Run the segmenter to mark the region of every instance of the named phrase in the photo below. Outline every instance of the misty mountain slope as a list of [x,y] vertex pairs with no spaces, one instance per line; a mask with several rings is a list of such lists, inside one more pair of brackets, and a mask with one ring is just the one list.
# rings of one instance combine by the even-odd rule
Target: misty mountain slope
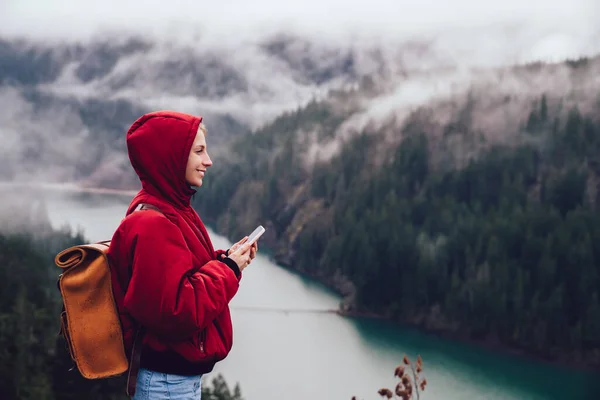
[[403,139],[403,130],[413,125],[426,130],[431,142],[434,158],[459,151],[465,153],[456,160],[462,164],[477,154],[476,150],[498,143],[518,143],[535,139],[535,135],[521,135],[526,130],[530,111],[544,95],[547,114],[562,114],[576,105],[582,113],[594,113],[600,109],[600,56],[592,58],[550,64],[538,63],[504,68],[463,70],[453,69],[409,72],[395,85],[364,83],[361,88],[340,96],[330,98],[326,103],[333,109],[341,110],[345,115],[337,130],[315,145],[323,156],[331,156],[339,150],[340,138],[346,138],[364,130],[378,131],[383,134],[381,139],[391,144],[396,144]]
[[[48,45],[6,40],[0,42],[0,82],[14,86],[31,86],[40,85],[39,89],[57,96],[73,96],[78,98],[101,97],[108,99],[121,98],[151,107],[178,106],[172,102],[187,104],[192,108],[201,106],[211,113],[230,113],[245,124],[256,125],[274,117],[287,107],[294,107],[311,98],[320,89],[327,90],[329,86],[355,82],[358,75],[354,66],[353,55],[335,48],[308,42],[299,38],[285,38],[274,37],[263,42],[232,46],[199,42],[194,46],[170,42],[151,42],[135,38],[99,41],[77,44]],[[367,75],[371,70],[361,72]],[[266,107],[264,113],[259,107]]]
[[[235,235],[257,223],[255,216],[273,208],[269,201],[278,201],[281,207],[273,223],[272,233],[282,241],[282,249],[288,249],[303,221],[292,221],[294,217],[317,215],[327,207],[319,200],[311,199],[310,191],[320,171],[334,170],[348,149],[365,148],[360,157],[344,161],[345,165],[355,163],[354,170],[359,176],[368,177],[395,161],[398,156],[398,147],[415,135],[425,134],[427,158],[427,169],[440,172],[463,168],[478,161],[496,146],[533,146],[537,151],[546,152],[549,139],[555,131],[573,117],[572,110],[587,116],[600,116],[600,57],[550,64],[533,64],[503,68],[474,70],[467,72],[454,69],[406,73],[396,86],[365,78],[353,89],[332,91],[328,97],[281,115],[272,122],[253,132],[234,141],[231,148],[234,155],[212,169],[212,178],[207,179],[210,194],[204,206],[206,213],[220,215],[219,228]],[[329,177],[325,184],[330,189],[348,184],[343,177]],[[589,184],[593,186],[600,181],[594,174]],[[252,197],[255,201],[246,203]]]
[[381,87],[367,80],[350,92],[336,91],[328,98],[287,113],[249,135],[236,139],[229,159],[214,166],[194,202],[204,219],[230,238],[241,237],[260,223],[268,228],[262,240],[279,263],[323,281],[344,295],[342,312],[374,314],[455,337],[508,347],[556,361],[600,367],[600,324],[598,247],[594,245],[600,238],[600,110],[598,72],[600,56],[589,60],[474,71],[466,78],[459,73],[445,71],[424,75],[408,73],[398,87]]
[[[242,163],[256,166],[252,169],[258,178],[269,170],[277,169],[277,162],[299,161],[297,174],[305,177],[310,174],[315,163],[325,163],[336,156],[355,137],[365,133],[373,137],[369,163],[380,164],[393,157],[393,149],[410,135],[426,133],[429,144],[429,159],[433,166],[448,168],[462,167],[491,146],[499,144],[514,146],[525,144],[541,145],[545,133],[552,129],[552,124],[562,122],[574,106],[584,115],[596,115],[600,109],[600,57],[557,63],[540,63],[501,68],[463,70],[447,68],[439,71],[420,71],[403,74],[396,85],[374,79],[366,78],[349,90],[333,90],[325,99],[312,101],[305,106],[283,114],[249,135],[238,138],[232,145],[232,150],[240,154]],[[558,121],[546,120],[550,114]]]
[[[129,167],[125,151],[124,133],[130,124],[143,113],[158,109],[174,109],[203,115],[211,135],[210,143],[214,155],[218,155],[233,137],[245,134],[256,125],[267,122],[285,110],[295,108],[333,87],[339,87],[359,80],[351,55],[297,38],[279,39],[275,37],[243,48],[200,44],[193,46],[176,43],[154,42],[133,37],[116,37],[84,43],[47,44],[22,40],[0,40],[0,98],[4,108],[0,122],[0,135],[6,144],[1,151],[2,167],[0,172],[2,179],[37,179],[55,181],[73,181],[86,180],[92,184],[125,187],[137,186],[137,179]],[[36,149],[43,145],[43,152]]]
[[[466,108],[468,87],[475,98],[486,93],[487,110],[483,111],[484,101],[475,101],[476,109],[467,113],[474,128],[493,125],[499,136],[513,127],[503,127],[501,114],[518,113],[543,90],[552,91],[545,81],[556,80],[555,89],[558,94],[567,85],[583,86],[573,76],[585,82],[596,64],[595,59],[579,68],[577,73],[565,72],[563,66],[519,74],[506,68],[473,70],[487,57],[487,52],[474,52],[472,59],[462,60],[445,47],[453,36],[413,38],[397,42],[341,42],[333,40],[316,41],[312,38],[288,34],[273,34],[265,37],[215,43],[201,37],[196,41],[153,40],[139,36],[110,36],[85,42],[56,43],[10,39],[0,40],[0,94],[4,108],[0,132],[7,145],[2,148],[2,179],[87,180],[89,184],[137,187],[137,180],[128,165],[124,143],[124,134],[129,125],[144,112],[165,108],[202,114],[211,133],[210,144],[215,157],[224,154],[232,139],[268,124],[283,112],[294,110],[316,100],[327,101],[338,116],[335,131],[325,135],[312,132],[307,162],[334,154],[340,145],[338,139],[370,126],[388,133],[393,142],[395,127],[416,110],[441,133],[458,108]],[[31,147],[43,142],[45,153],[36,159]],[[535,80],[543,81],[531,87],[531,94],[515,94]],[[580,92],[573,92],[574,100],[579,102]],[[69,155],[60,156],[69,145]],[[506,95],[512,100],[505,104]]]

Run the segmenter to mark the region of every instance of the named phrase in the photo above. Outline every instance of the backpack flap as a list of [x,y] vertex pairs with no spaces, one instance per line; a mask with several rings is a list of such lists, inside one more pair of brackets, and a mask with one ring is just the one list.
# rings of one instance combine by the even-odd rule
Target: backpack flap
[[61,331],[69,346],[69,351],[81,374],[88,379],[106,378],[127,372],[129,365],[125,352],[119,316],[113,295],[109,265],[106,253],[110,242],[98,243],[74,246],[60,252],[55,259],[55,264],[63,270],[58,282],[64,305],[64,310],[61,316]]

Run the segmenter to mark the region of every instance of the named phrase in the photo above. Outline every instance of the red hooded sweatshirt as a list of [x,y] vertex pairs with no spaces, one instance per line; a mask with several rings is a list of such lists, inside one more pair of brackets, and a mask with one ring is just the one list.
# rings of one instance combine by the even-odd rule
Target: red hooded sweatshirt
[[[131,202],[126,214],[113,236],[108,254],[112,272],[112,284],[123,327],[127,354],[131,353],[135,330],[139,323],[145,330],[140,366],[154,371],[184,375],[193,375],[211,372],[215,363],[225,358],[231,349],[233,332],[228,304],[238,290],[241,274],[234,261],[225,257],[223,250],[215,251],[202,221],[190,204],[191,196],[196,192],[186,183],[185,174],[188,156],[202,118],[170,111],[160,111],[142,116],[132,125],[127,134],[127,146],[131,163],[142,183],[142,189]],[[157,206],[161,212],[150,210],[135,211],[141,202]]]

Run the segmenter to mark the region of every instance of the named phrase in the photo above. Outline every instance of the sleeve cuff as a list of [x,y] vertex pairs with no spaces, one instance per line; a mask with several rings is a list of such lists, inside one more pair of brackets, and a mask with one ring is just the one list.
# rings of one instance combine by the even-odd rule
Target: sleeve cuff
[[239,267],[236,262],[228,257],[226,257],[221,260],[221,261],[227,265],[235,274],[238,279],[240,278],[241,274]]

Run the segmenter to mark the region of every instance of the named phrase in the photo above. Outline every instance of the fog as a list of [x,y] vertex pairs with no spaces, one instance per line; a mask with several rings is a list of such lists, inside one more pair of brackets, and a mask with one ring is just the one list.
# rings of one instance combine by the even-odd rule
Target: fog
[[[106,1],[98,2],[30,0],[5,0],[0,3],[0,40],[8,41],[23,54],[33,54],[22,67],[45,69],[46,63],[35,59],[49,54],[47,62],[58,72],[56,77],[20,87],[12,84],[0,85],[0,138],[5,143],[0,153],[0,176],[4,179],[34,179],[65,182],[87,169],[97,182],[106,183],[129,168],[126,155],[115,151],[104,157],[101,149],[90,147],[88,138],[107,134],[119,138],[142,110],[167,108],[203,115],[214,139],[229,130],[243,131],[218,119],[229,116],[248,129],[257,129],[283,112],[299,107],[315,98],[326,98],[330,89],[355,87],[365,75],[379,80],[379,95],[361,100],[361,110],[347,120],[342,129],[360,129],[375,120],[384,123],[395,116],[400,122],[417,107],[446,101],[437,116],[448,115],[460,107],[468,88],[477,87],[480,93],[496,93],[490,99],[517,92],[519,99],[512,106],[514,117],[521,118],[531,99],[546,91],[560,97],[575,83],[580,97],[590,100],[599,86],[597,81],[580,82],[561,66],[541,73],[515,75],[497,70],[485,72],[476,68],[493,68],[536,61],[556,62],[600,53],[600,2],[594,0],[552,1],[507,1],[498,2],[430,0],[374,0],[367,2],[328,0],[292,2],[224,0],[219,2],[165,1]],[[106,102],[104,113],[91,116],[109,122],[93,127],[79,115],[89,109],[88,101]],[[508,116],[497,106],[495,113],[481,110],[479,124],[505,127],[498,120]],[[131,173],[118,184],[126,188],[132,181]],[[330,143],[323,153],[333,154],[338,145]],[[32,89],[46,100],[41,101],[29,96]],[[121,102],[132,109],[123,113]],[[132,39],[142,44],[130,46]]]
[[[166,5],[160,0],[83,2],[75,0],[50,1],[46,0],[4,0],[0,6],[0,34],[29,38],[77,41],[112,32],[125,32],[194,43],[202,36],[217,44],[251,42],[278,31],[305,35],[321,41],[334,41],[341,44],[356,41],[392,42],[427,35],[445,34],[457,51],[478,48],[483,44],[502,53],[509,50],[494,43],[485,43],[486,35],[472,35],[473,30],[482,33],[500,27],[513,44],[519,46],[515,39],[525,40],[531,47],[523,52],[535,57],[550,57],[593,52],[598,50],[598,25],[600,14],[598,2],[593,0],[507,0],[501,1],[447,0],[372,0],[368,1],[314,0],[283,2],[272,0],[226,0],[217,2],[172,0]],[[449,34],[458,30],[465,32],[462,37]]]

